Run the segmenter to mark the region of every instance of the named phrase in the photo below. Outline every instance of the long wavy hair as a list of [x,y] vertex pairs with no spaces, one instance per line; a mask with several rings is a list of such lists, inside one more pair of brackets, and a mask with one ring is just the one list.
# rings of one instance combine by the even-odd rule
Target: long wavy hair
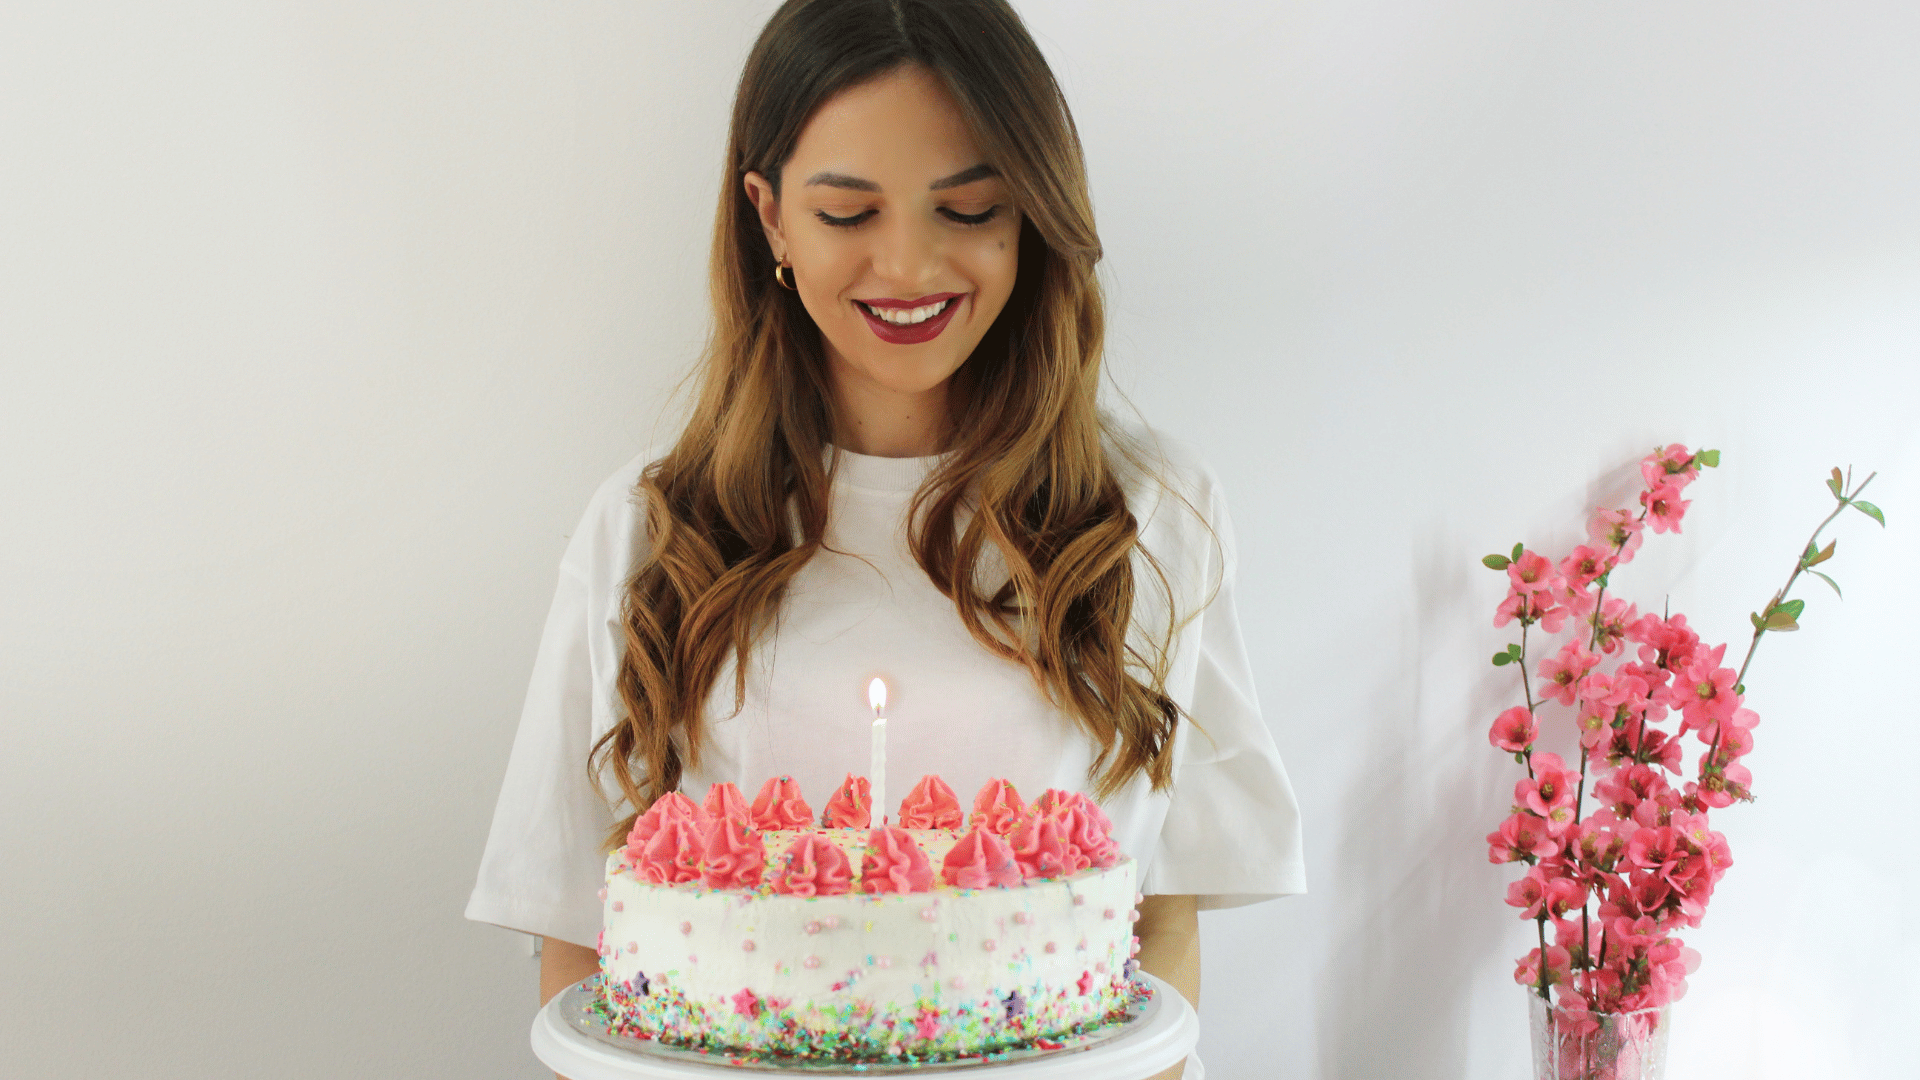
[[[625,652],[616,683],[626,715],[595,743],[590,770],[611,775],[631,810],[607,838],[617,846],[638,813],[675,788],[702,753],[702,709],[731,655],[736,711],[744,705],[749,648],[771,623],[791,578],[822,547],[828,516],[835,414],[821,334],[796,294],[774,283],[774,261],[741,178],[750,170],[768,177],[777,198],[782,168],[814,110],[842,91],[907,64],[925,65],[950,90],[987,161],[996,168],[1023,214],[1015,285],[1006,306],[950,382],[944,458],[917,492],[909,510],[911,551],[981,646],[1028,669],[1049,701],[1080,726],[1099,748],[1087,779],[1102,799],[1144,772],[1155,790],[1168,787],[1179,707],[1164,691],[1168,643],[1178,628],[1166,575],[1139,542],[1113,453],[1139,460],[1098,406],[1104,321],[1095,265],[1101,255],[1077,130],[1045,59],[1006,0],[789,0],[769,19],[746,61],[734,101],[710,265],[713,322],[690,420],[668,454],[647,466],[635,491],[645,509],[648,548],[628,583],[624,606]],[[1139,560],[1166,591],[1167,625],[1137,648],[1129,644]]]

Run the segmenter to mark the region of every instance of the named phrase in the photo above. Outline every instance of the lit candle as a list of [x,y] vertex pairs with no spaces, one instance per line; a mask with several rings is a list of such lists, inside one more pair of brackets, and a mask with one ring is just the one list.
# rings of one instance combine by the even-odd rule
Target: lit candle
[[872,726],[870,770],[871,821],[874,827],[884,826],[886,805],[885,776],[886,736],[887,722],[883,713],[886,702],[886,685],[877,677],[870,682],[868,690],[869,702],[874,714]]

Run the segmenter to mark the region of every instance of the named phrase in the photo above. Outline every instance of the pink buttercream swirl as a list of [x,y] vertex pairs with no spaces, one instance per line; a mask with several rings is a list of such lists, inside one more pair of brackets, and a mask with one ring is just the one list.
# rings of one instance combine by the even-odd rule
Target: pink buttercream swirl
[[1056,807],[1051,816],[1059,818],[1066,826],[1067,840],[1095,867],[1105,869],[1116,865],[1121,857],[1118,847],[1111,838],[1111,822],[1097,804],[1082,793],[1073,793],[1066,802]]
[[645,845],[634,865],[640,879],[649,883],[670,885],[701,880],[701,862],[705,851],[705,839],[696,822],[690,819],[676,816],[666,818]]
[[852,868],[846,855],[833,843],[817,833],[808,832],[802,834],[779,860],[779,866],[771,883],[773,892],[810,897],[845,894],[851,892]]
[[798,784],[789,776],[772,777],[765,783],[751,806],[752,823],[757,828],[764,830],[803,829],[812,824],[812,811],[801,795]]
[[1031,808],[1036,812],[1043,815],[1048,815],[1053,813],[1060,807],[1071,800],[1074,793],[1067,790],[1048,788],[1031,804]]
[[849,773],[842,785],[830,800],[823,812],[822,827],[854,829],[869,827],[871,819],[871,806],[870,783],[866,777],[856,777]]
[[762,880],[766,858],[765,843],[759,832],[753,829],[744,816],[729,816],[716,817],[705,836],[705,859],[702,870],[702,879],[708,887],[716,889],[734,888],[747,889],[757,887]]
[[735,817],[750,823],[752,819],[752,813],[739,788],[730,781],[711,785],[705,798],[702,809],[709,819],[716,820],[728,817]]
[[970,826],[974,828],[983,828],[1003,838],[1012,831],[1026,807],[1014,786],[1004,779],[993,779],[981,788],[974,800]]
[[696,836],[703,836],[708,823],[703,811],[682,794],[676,791],[667,793],[655,801],[644,814],[638,816],[629,832],[623,852],[626,861],[631,865],[638,865],[647,845],[668,820],[682,820],[695,827]]
[[953,790],[935,774],[927,774],[921,778],[900,805],[898,825],[910,829],[935,829],[958,830],[963,826],[964,818]]
[[1023,876],[1012,849],[1002,837],[976,824],[948,853],[943,861],[941,880],[951,887],[966,889],[981,889],[990,886],[1010,887],[1021,884]]
[[1069,839],[1069,826],[1061,817],[1050,814],[1040,814],[1030,809],[1008,838],[1023,877],[1027,879],[1065,877],[1091,866],[1091,859],[1082,853]]
[[862,891],[868,893],[909,893],[930,891],[933,881],[933,874],[928,858],[905,827],[890,826],[871,830],[862,864]]

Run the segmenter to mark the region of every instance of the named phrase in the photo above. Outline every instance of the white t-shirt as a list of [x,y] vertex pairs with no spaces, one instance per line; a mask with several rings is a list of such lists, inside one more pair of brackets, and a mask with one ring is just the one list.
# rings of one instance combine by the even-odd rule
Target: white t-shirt
[[[906,544],[905,510],[937,458],[883,458],[840,452],[824,549],[792,578],[776,624],[751,651],[745,708],[733,716],[734,670],[723,671],[709,700],[701,762],[683,775],[682,791],[699,803],[712,783],[731,781],[750,799],[770,776],[791,775],[817,814],[848,774],[867,774],[872,720],[865,687],[876,674],[888,683],[887,792],[895,807],[922,774],[937,773],[966,805],[989,778],[1007,778],[1028,801],[1049,787],[1087,791],[1092,742],[1046,700],[1026,670],[983,649],[914,560]],[[1198,722],[1176,729],[1172,790],[1151,793],[1143,776],[1103,803],[1120,849],[1139,861],[1146,894],[1198,894],[1201,909],[1225,907],[1306,891],[1297,806],[1273,739],[1261,718],[1234,607],[1234,536],[1216,478],[1191,452],[1155,433],[1164,487],[1137,473],[1122,473],[1144,545],[1164,566],[1181,614],[1199,612],[1173,639],[1166,692]],[[478,876],[466,917],[591,947],[601,927],[602,840],[617,817],[587,779],[588,750],[622,712],[615,685],[622,649],[621,606],[625,581],[647,542],[633,487],[652,452],[637,457],[599,486],[566,551]],[[1135,627],[1164,627],[1166,608],[1156,581],[1136,563]]]

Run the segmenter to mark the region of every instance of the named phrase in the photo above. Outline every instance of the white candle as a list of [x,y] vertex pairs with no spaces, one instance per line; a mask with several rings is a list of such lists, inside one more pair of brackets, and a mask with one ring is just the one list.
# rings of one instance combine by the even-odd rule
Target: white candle
[[872,726],[870,770],[871,822],[875,828],[885,824],[886,791],[885,778],[886,736],[887,721],[883,713],[886,701],[886,687],[883,681],[876,677],[869,684],[869,701],[874,714]]

